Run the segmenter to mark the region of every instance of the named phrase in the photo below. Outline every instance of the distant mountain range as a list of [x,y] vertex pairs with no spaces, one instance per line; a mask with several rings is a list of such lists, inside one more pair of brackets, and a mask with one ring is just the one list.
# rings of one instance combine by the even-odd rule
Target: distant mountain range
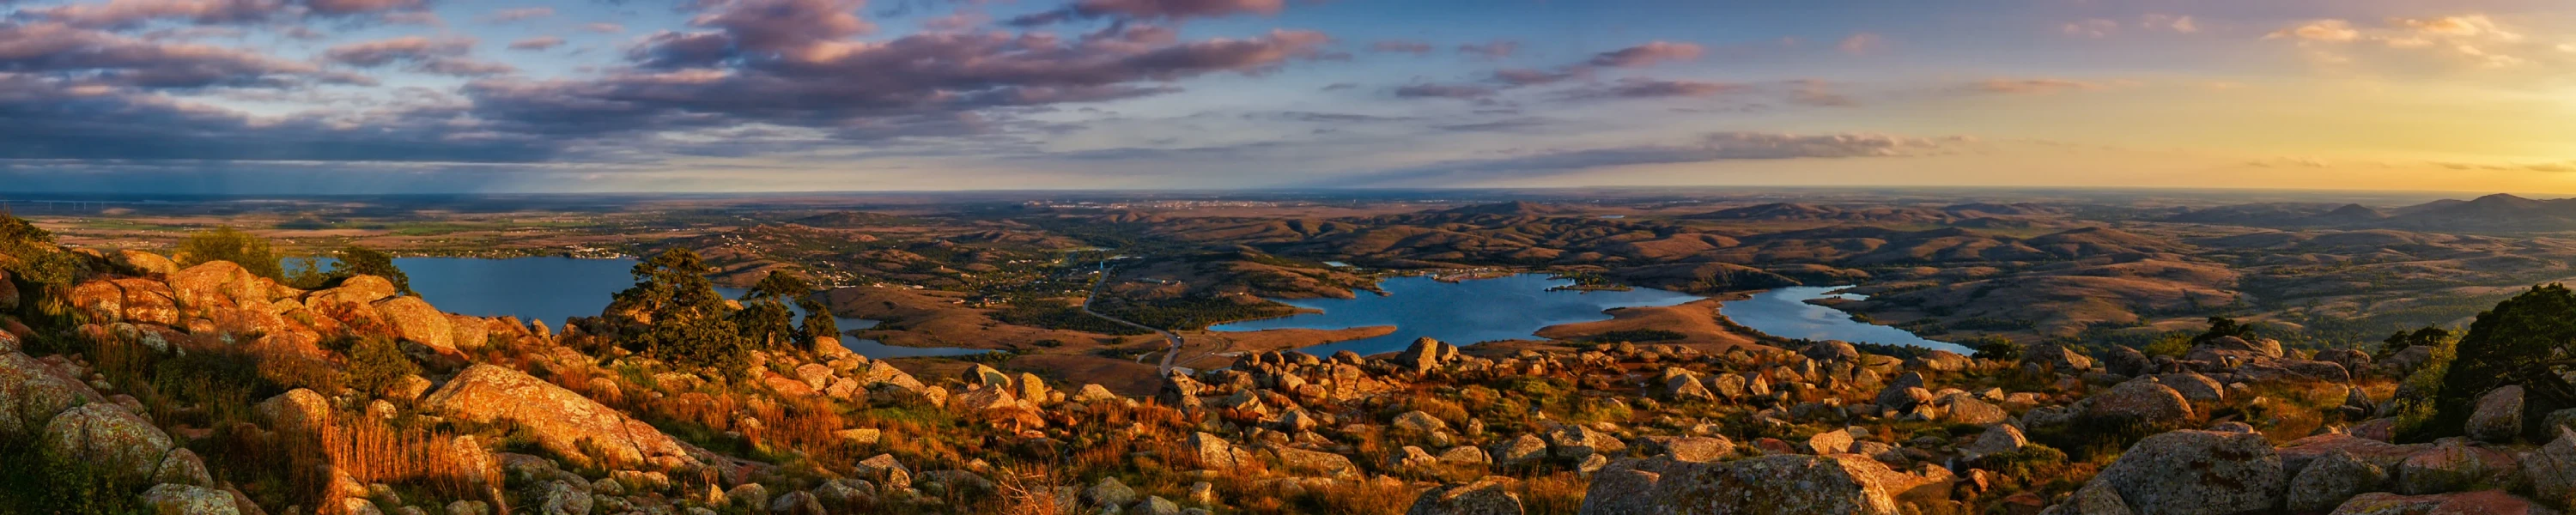
[[2249,204],[2190,210],[2164,217],[2159,221],[2290,228],[2385,229],[2444,232],[2529,232],[2576,231],[2576,199],[2537,200],[2506,194],[2495,194],[2464,201],[2449,199],[2388,210],[2383,210],[2355,204],[2287,203]]

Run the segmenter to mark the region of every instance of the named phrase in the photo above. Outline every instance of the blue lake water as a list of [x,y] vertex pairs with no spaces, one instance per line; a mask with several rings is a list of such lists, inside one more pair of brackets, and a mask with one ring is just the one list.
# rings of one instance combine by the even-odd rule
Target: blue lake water
[[1535,338],[1534,332],[1549,326],[1611,319],[1603,311],[1616,308],[1676,305],[1702,299],[1694,295],[1640,287],[1627,291],[1548,291],[1554,287],[1572,285],[1573,281],[1537,274],[1523,274],[1497,278],[1445,283],[1424,275],[1387,279],[1380,286],[1388,295],[1363,294],[1354,299],[1302,299],[1278,301],[1323,312],[1211,326],[1214,331],[1252,331],[1283,328],[1340,329],[1374,326],[1397,326],[1396,332],[1385,336],[1313,346],[1296,350],[1324,357],[1344,349],[1364,355],[1401,351],[1417,338],[1426,337],[1457,344]]
[[[560,330],[566,318],[596,316],[611,303],[612,295],[635,284],[631,271],[636,261],[629,259],[578,259],[558,257],[534,257],[499,259],[414,257],[395,259],[395,264],[410,277],[411,286],[423,299],[448,312],[484,317],[515,316],[523,320],[544,320],[549,327]],[[844,347],[871,358],[966,355],[988,351],[956,348],[919,348],[888,346],[876,341],[844,337]],[[835,318],[843,331],[876,326],[878,321],[854,318]],[[726,298],[737,298],[745,291],[733,288],[717,288]]]
[[1842,287],[1786,287],[1759,293],[1747,299],[1726,302],[1721,305],[1720,313],[1738,323],[1763,333],[1784,338],[1916,346],[1968,354],[1974,352],[1957,344],[1926,339],[1899,328],[1865,323],[1853,320],[1850,314],[1830,307],[1810,304],[1806,300],[1834,297],[1861,299],[1856,295],[1830,293]]

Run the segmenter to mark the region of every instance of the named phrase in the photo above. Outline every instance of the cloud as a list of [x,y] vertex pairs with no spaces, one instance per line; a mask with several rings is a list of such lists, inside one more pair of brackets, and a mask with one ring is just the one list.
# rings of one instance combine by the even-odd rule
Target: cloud
[[132,28],[156,19],[180,19],[197,24],[245,24],[266,21],[287,7],[281,0],[112,0],[102,4],[69,4],[47,7],[22,8],[18,14],[84,28]]
[[2352,27],[2349,21],[2334,19],[2327,19],[2308,22],[2295,26],[2279,30],[2267,35],[2265,39],[2294,39],[2304,41],[2327,42],[2337,43],[2354,41],[2360,38],[2360,32]]
[[427,7],[427,0],[305,0],[305,5],[313,12],[325,15],[355,15],[381,13],[393,11],[416,11]]
[[1427,54],[1433,50],[1432,45],[1425,42],[1409,40],[1382,40],[1371,43],[1370,51],[1385,53],[1409,53],[1418,55]]
[[1413,99],[1430,98],[1463,99],[1479,99],[1494,96],[1498,91],[1494,88],[1470,85],[1448,84],[1411,84],[1398,87],[1393,92],[1396,97]]
[[1581,75],[1585,70],[1578,68],[1567,70],[1506,69],[1494,71],[1491,78],[1495,81],[1514,87],[1548,84],[1575,78]]
[[1565,96],[1578,99],[1637,99],[1683,97],[1708,97],[1727,93],[1746,92],[1756,89],[1752,85],[1688,80],[1663,80],[1640,78],[1628,78],[1609,84],[1583,88],[1567,92]]
[[515,50],[540,51],[550,49],[564,44],[565,40],[561,37],[551,36],[539,36],[518,40],[509,44],[508,48]]
[[1885,45],[1883,37],[1873,33],[1862,32],[1854,34],[1844,39],[1838,44],[1838,48],[1846,53],[1855,55],[1873,53],[1883,49]]
[[583,30],[596,33],[609,34],[622,33],[627,29],[623,26],[618,24],[612,23],[598,22],[584,25]]
[[330,47],[323,52],[322,59],[355,67],[369,68],[398,63],[407,64],[406,70],[429,74],[474,77],[513,73],[517,69],[504,64],[477,60],[466,57],[477,42],[464,38],[447,38],[435,39],[417,36],[409,36],[388,39],[351,43]]
[[2181,33],[2197,33],[2200,29],[2197,20],[2191,15],[2147,14],[2141,18],[2140,27],[2150,30],[2166,30]]
[[555,12],[551,7],[530,7],[528,8],[514,8],[495,11],[481,18],[484,22],[493,23],[505,23],[536,18],[553,16]]
[[[779,11],[752,17],[731,16],[732,5],[697,17],[710,30],[653,35],[628,55],[637,67],[580,80],[484,80],[467,84],[465,91],[475,102],[475,115],[500,130],[549,135],[600,135],[635,131],[686,130],[751,123],[831,129],[859,127],[893,118],[954,119],[952,115],[994,109],[1105,101],[1173,92],[1167,82],[1214,73],[1266,74],[1295,60],[1316,58],[1330,38],[1317,32],[1277,30],[1254,37],[1180,41],[1174,30],[1139,23],[1067,39],[1041,34],[920,32],[881,42],[856,42],[819,36],[859,31],[854,25],[779,20],[796,17]],[[759,5],[814,6],[814,2],[765,2]]]
[[1987,93],[2044,95],[2073,92],[2098,91],[2137,84],[2133,81],[2122,80],[2114,81],[2092,81],[2048,78],[2016,79],[1997,78],[1976,82],[1968,88],[1974,91]]
[[2536,40],[2483,13],[2428,18],[2390,18],[2375,26],[2362,26],[2343,19],[2324,19],[2305,22],[2270,33],[2265,39],[2291,41],[2309,50],[2314,60],[2337,64],[2351,63],[2362,56],[2384,61],[2426,57],[2483,68],[2512,68],[2550,57],[2548,43]]
[[467,54],[475,44],[474,40],[458,38],[434,39],[418,36],[409,36],[389,39],[344,44],[330,47],[322,54],[324,59],[343,64],[361,67],[376,67],[400,61],[421,60],[437,56],[455,56]]
[[1344,186],[1412,186],[1474,184],[1491,181],[1547,177],[1622,166],[1687,164],[1755,160],[1878,158],[1930,155],[1953,153],[1975,141],[1964,137],[1916,138],[1871,134],[1799,134],[1756,132],[1721,132],[1705,135],[1697,141],[1684,144],[1545,150],[1507,157],[1459,160],[1333,179],[1334,184]]
[[1488,42],[1489,43],[1460,45],[1454,49],[1461,54],[1486,59],[1498,59],[1511,56],[1518,50],[1519,43],[1515,41],[1503,40]]
[[301,116],[256,118],[214,106],[178,101],[135,88],[105,86],[66,79],[0,74],[0,160],[54,159],[136,161],[367,161],[532,162],[554,156],[559,148],[541,140],[489,137],[452,131],[450,127],[458,111],[434,106],[385,109],[336,119]]
[[1604,67],[1635,68],[1650,66],[1665,62],[1695,60],[1705,52],[1698,44],[1655,41],[1645,44],[1597,54],[1586,63],[1592,66]]
[[79,77],[86,82],[102,85],[153,88],[252,87],[284,87],[313,82],[358,82],[361,78],[326,72],[311,64],[274,58],[245,50],[197,44],[156,41],[51,22],[21,23],[0,22],[0,69],[19,74],[42,74]]
[[1284,8],[1285,0],[1080,0],[1063,8],[1013,19],[1009,23],[1016,26],[1029,27],[1078,20],[1106,18],[1135,21],[1174,21],[1190,18],[1214,18],[1245,14],[1276,15]]
[[2113,20],[2096,18],[2064,24],[2060,30],[2065,35],[2077,37],[2096,38],[2104,38],[2116,33],[2121,26],[2119,22]]

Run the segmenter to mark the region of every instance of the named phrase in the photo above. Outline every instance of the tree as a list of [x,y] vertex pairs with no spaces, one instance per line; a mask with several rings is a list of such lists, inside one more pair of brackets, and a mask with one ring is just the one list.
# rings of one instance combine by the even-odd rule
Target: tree
[[2018,361],[2027,350],[2024,346],[2013,341],[2007,337],[1996,335],[1987,335],[1968,339],[1959,343],[1974,351],[1975,357],[2003,361]]
[[179,245],[178,253],[184,267],[214,261],[228,261],[240,266],[250,273],[282,282],[286,281],[283,265],[267,240],[256,235],[226,227],[221,227],[192,234]]
[[23,219],[0,212],[0,269],[34,284],[71,284],[77,278],[87,273],[85,263],[70,253],[62,251],[51,233]]
[[2228,337],[2243,337],[2254,328],[2249,324],[2241,324],[2236,320],[2226,317],[2212,316],[2207,319],[2211,326],[2209,330],[2200,335],[2193,337],[2190,342],[2193,346]]
[[[2476,398],[2493,389],[2507,385],[2520,385],[2526,390],[2526,409],[2546,413],[2548,408],[2576,403],[2576,389],[2557,372],[2576,363],[2576,345],[2576,294],[2560,283],[2539,286],[2503,302],[2491,310],[2480,313],[2456,346],[2456,357],[2444,375],[2436,402],[2437,415],[2428,427],[2447,432],[2457,432],[2476,408]],[[2540,418],[2525,416],[2534,422]]]
[[[745,304],[744,310],[736,313],[737,324],[743,329],[745,339],[768,348],[775,348],[800,341],[810,341],[810,337],[800,332],[786,303],[790,299],[801,299],[812,292],[812,284],[796,273],[783,271],[773,271],[745,292],[741,299]],[[810,310],[806,323],[811,324],[812,317]],[[800,307],[805,303],[798,300]]]
[[744,333],[736,323],[733,312],[705,275],[707,268],[700,256],[685,248],[673,248],[637,264],[632,272],[638,284],[616,294],[609,313],[604,314],[625,329],[620,343],[630,350],[678,365],[697,366],[731,376],[743,373],[749,358]]
[[386,280],[392,284],[399,293],[407,295],[418,295],[410,288],[407,274],[394,264],[391,256],[382,252],[354,245],[340,249],[331,274],[335,282],[359,275],[375,276]]
[[2374,358],[2383,359],[2391,357],[2399,352],[2411,347],[2437,345],[2455,336],[2452,332],[2432,325],[2412,331],[2398,331],[2383,341],[2380,349],[2374,353]]
[[809,297],[797,300],[797,305],[806,313],[799,336],[801,340],[809,342],[820,338],[840,336],[841,331],[837,324],[836,317],[825,303]]
[[388,389],[399,384],[403,378],[419,373],[419,367],[406,355],[392,339],[378,337],[369,337],[356,342],[349,350],[349,386],[371,395],[381,395]]

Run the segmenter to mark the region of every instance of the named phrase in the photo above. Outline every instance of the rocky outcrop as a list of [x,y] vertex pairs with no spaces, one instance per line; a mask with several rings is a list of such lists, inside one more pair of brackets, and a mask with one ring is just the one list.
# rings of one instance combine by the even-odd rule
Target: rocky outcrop
[[2108,391],[2090,398],[2085,414],[2089,418],[2109,423],[2154,426],[2168,425],[2191,418],[2194,413],[2189,403],[2179,392],[2158,382],[2143,379],[2123,382]]
[[2106,487],[2138,515],[2229,515],[2275,509],[2282,504],[2286,480],[2280,458],[2261,435],[2253,434],[2186,430],[2154,435],[2130,447],[2118,460],[2095,476],[2088,485]]
[[22,437],[40,431],[47,422],[63,411],[83,402],[101,402],[105,400],[79,380],[64,375],[36,360],[15,352],[0,353],[0,437]]
[[43,441],[46,451],[58,459],[69,459],[95,467],[98,471],[131,479],[146,479],[158,469],[174,444],[168,435],[145,419],[117,405],[108,403],[89,403],[64,411],[45,425]]
[[1896,515],[1899,511],[1895,496],[1920,482],[1911,476],[1898,473],[1871,459],[1850,455],[1778,455],[1707,464],[1653,459],[1625,466],[1624,480],[1595,482],[1587,491],[1583,515],[1704,515],[1815,514]]
[[1504,478],[1487,478],[1472,483],[1449,485],[1433,488],[1421,494],[1407,511],[1405,515],[1518,515],[1524,512],[1519,496],[1510,492]]
[[2474,411],[2463,429],[2468,436],[2481,441],[2495,443],[2508,443],[2514,441],[2521,432],[2523,423],[2524,391],[2519,385],[2507,385],[2485,393],[2479,397]]
[[2556,515],[2558,512],[2498,490],[2482,490],[2471,492],[2413,496],[2381,492],[2357,496],[2334,510],[2332,515]]
[[548,451],[577,460],[592,460],[608,468],[660,467],[668,468],[697,463],[678,442],[656,429],[573,392],[508,368],[492,365],[476,365],[464,371],[424,401],[424,408],[460,419],[479,422],[510,421],[531,432]]

